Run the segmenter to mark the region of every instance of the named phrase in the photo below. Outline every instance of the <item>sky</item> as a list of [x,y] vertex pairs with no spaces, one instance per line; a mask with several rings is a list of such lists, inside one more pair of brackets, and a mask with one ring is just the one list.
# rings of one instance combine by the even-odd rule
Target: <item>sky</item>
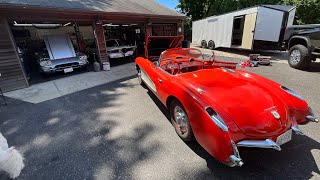
[[155,1],[171,9],[175,10],[175,8],[178,4],[178,0],[157,0]]

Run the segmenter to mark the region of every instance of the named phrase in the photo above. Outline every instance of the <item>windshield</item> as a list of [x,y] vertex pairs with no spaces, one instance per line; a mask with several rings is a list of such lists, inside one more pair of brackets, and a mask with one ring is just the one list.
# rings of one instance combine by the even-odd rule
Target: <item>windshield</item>
[[106,43],[107,47],[117,47],[118,45],[117,41],[115,40],[107,40]]
[[176,59],[188,57],[186,58],[192,58],[198,60],[204,60],[204,58],[202,52],[200,50],[191,48],[184,49],[180,48],[181,49],[175,49],[164,51],[161,56],[161,60],[170,59]]

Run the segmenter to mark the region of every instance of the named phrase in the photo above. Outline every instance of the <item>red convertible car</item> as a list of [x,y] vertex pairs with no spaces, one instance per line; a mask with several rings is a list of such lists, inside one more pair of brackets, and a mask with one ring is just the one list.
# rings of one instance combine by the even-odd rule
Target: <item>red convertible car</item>
[[206,59],[200,50],[192,48],[176,48],[182,37],[148,37],[147,42],[146,58],[136,58],[136,64],[139,82],[146,85],[170,111],[172,124],[182,140],[189,141],[195,139],[210,154],[218,160],[231,167],[242,166],[243,162],[239,154],[238,147],[261,148],[269,148],[280,151],[281,145],[290,141],[293,133],[303,135],[297,124],[304,124],[310,121],[318,122],[309,106],[301,96],[289,89],[275,82],[255,74],[240,70],[236,70],[236,64],[218,61],[213,56]]

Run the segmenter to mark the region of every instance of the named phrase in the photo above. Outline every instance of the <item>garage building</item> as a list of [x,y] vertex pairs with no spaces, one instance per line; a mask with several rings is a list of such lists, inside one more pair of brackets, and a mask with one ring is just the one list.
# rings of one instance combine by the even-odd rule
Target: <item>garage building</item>
[[[0,88],[5,92],[29,86],[27,74],[19,54],[20,50],[20,46],[27,46],[31,44],[35,44],[42,39],[44,35],[61,35],[66,34],[70,35],[71,40],[75,39],[79,46],[74,48],[80,50],[79,39],[85,42],[86,45],[93,42],[97,50],[97,61],[101,63],[109,61],[107,51],[106,41],[117,35],[134,45],[138,47],[137,39],[141,41],[148,35],[168,36],[183,35],[183,22],[186,17],[151,0],[94,0],[90,1],[82,0],[73,1],[63,0],[30,0],[26,1],[8,0],[0,0]],[[127,32],[124,36],[120,32]]]

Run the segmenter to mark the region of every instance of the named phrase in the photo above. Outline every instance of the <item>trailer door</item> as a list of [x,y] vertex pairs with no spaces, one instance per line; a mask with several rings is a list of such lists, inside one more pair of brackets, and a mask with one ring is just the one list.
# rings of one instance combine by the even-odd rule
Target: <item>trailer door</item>
[[284,12],[277,10],[272,9],[263,7],[259,7],[256,27],[254,39],[256,40],[265,41],[278,42],[279,40],[280,35],[281,31],[283,18]]
[[243,34],[242,43],[241,48],[246,49],[252,49],[253,42],[254,32],[256,21],[257,13],[253,13],[251,14],[247,14],[245,17],[244,27]]

